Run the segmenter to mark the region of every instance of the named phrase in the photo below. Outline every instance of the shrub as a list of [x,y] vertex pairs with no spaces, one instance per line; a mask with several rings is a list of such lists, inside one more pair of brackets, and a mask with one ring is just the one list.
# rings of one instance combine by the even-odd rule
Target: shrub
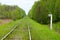
[[14,6],[6,5],[0,5],[0,18],[6,19],[4,18],[8,19],[6,18],[16,20],[18,19],[21,19],[22,18],[26,15],[24,10],[15,5]]
[[49,23],[49,19],[48,14],[53,14],[53,22],[57,22],[60,21],[60,8],[59,4],[60,4],[59,0],[42,0],[40,1],[36,1],[32,8],[29,12],[28,16],[34,20],[35,20],[40,23],[44,24],[48,24]]

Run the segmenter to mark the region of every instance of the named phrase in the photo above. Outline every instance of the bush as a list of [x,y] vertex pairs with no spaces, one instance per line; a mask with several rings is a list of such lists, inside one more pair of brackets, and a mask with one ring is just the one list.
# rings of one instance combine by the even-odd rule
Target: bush
[[42,0],[40,1],[36,1],[32,8],[29,12],[28,16],[34,20],[35,20],[40,23],[44,24],[48,24],[50,20],[49,21],[50,17],[49,19],[48,14],[53,14],[53,22],[57,22],[60,21],[60,8],[59,4],[60,4],[59,0]]
[[35,20],[40,23],[48,23],[47,19],[48,21],[48,14],[46,9],[42,4],[41,6],[40,1],[38,1],[36,2],[35,3],[29,13],[28,16],[34,20]]
[[6,18],[15,20],[23,18],[26,14],[25,15],[25,11],[17,6],[13,5],[15,6],[4,5],[0,5],[0,18],[6,19],[8,19]]

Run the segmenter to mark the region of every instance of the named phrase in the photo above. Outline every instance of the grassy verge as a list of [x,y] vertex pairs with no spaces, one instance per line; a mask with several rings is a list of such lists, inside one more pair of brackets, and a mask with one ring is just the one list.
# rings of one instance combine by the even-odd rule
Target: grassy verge
[[0,26],[0,39],[4,36],[13,28],[16,23],[18,23],[18,21],[13,21],[7,24],[1,25]]
[[14,32],[11,32],[13,33],[9,35],[5,40],[30,40],[28,38],[28,34],[27,23],[29,23],[30,28],[31,32],[32,40],[60,40],[60,35],[53,30],[50,30],[48,26],[47,25],[43,25],[36,22],[28,18],[25,18],[21,20],[21,23]]
[[30,24],[31,34],[32,36],[32,40],[60,40],[60,35],[53,30],[50,30],[48,26],[47,25],[43,25],[36,22],[30,19],[28,19]]
[[53,28],[56,32],[60,34],[60,22],[55,23],[53,24]]
[[25,19],[20,20],[21,23],[20,24],[8,37],[4,40],[28,40],[28,32],[27,25]]

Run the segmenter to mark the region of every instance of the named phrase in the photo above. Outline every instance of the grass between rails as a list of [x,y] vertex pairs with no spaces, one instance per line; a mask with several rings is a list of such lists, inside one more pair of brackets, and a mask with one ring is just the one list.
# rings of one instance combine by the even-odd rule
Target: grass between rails
[[[60,40],[60,34],[59,34],[53,30],[52,29],[51,31],[47,25],[43,25],[36,22],[28,18],[25,18],[19,21],[22,23],[17,27],[15,31],[11,32],[13,33],[9,35],[5,40],[29,40],[28,35],[28,31],[27,27],[28,23],[27,25],[28,22],[30,27],[31,32],[32,40]],[[54,23],[54,25],[55,25],[55,24]],[[55,29],[55,26],[54,27]]]
[[25,19],[20,20],[21,23],[20,24],[8,37],[4,40],[29,40],[28,37],[28,30],[27,25]]
[[13,21],[7,24],[1,25],[0,26],[0,39],[6,35],[14,26],[17,22],[18,24],[18,21]]

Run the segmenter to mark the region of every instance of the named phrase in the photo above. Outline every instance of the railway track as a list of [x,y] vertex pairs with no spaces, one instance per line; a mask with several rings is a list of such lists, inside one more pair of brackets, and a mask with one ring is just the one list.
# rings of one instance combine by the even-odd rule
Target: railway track
[[[24,23],[24,26],[23,26],[23,22],[22,23],[18,23],[18,24],[13,25],[15,27],[11,29],[11,31],[6,34],[4,37],[1,38],[1,40],[24,40],[25,38],[26,40],[31,40],[31,32],[30,32],[30,27],[29,24]],[[23,27],[20,26],[20,27],[17,26],[22,25]],[[13,35],[14,37],[10,36]],[[26,34],[25,36],[24,34]],[[24,35],[24,37],[22,37]],[[23,35],[22,35],[23,34]],[[26,36],[26,37],[25,37]]]
[[31,38],[31,33],[29,24],[28,23],[28,28],[29,40],[33,40]]
[[13,25],[15,27],[10,30],[12,31],[9,31],[6,35],[1,38],[1,40],[3,40],[10,34],[16,29],[19,24],[20,23]]

